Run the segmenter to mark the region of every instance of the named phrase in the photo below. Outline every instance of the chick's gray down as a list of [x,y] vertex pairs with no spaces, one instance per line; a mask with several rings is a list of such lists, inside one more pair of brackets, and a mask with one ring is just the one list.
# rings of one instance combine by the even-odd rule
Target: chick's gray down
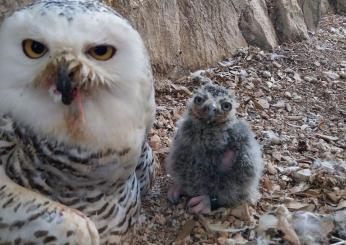
[[210,83],[199,88],[188,103],[186,112],[178,122],[178,130],[174,138],[169,156],[166,162],[167,171],[174,179],[174,183],[168,192],[168,199],[173,203],[177,203],[181,195],[187,195],[190,199],[187,205],[191,213],[208,213],[212,210],[221,206],[228,207],[233,207],[246,202],[255,202],[258,198],[258,187],[263,168],[263,164],[260,147],[255,138],[254,134],[246,121],[237,118],[235,114],[236,102],[227,89]]

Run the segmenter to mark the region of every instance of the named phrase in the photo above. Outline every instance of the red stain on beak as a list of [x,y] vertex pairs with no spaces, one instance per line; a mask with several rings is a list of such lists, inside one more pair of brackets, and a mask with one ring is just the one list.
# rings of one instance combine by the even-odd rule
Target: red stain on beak
[[74,88],[71,92],[72,97],[73,95],[73,102],[71,105],[71,110],[69,115],[71,116],[67,117],[66,122],[68,126],[72,133],[76,135],[80,133],[80,125],[84,123],[85,123],[85,116],[84,109],[82,101],[82,96],[79,88]]
[[77,103],[78,116],[77,120],[82,122],[83,124],[85,121],[85,115],[83,106],[82,101],[82,97],[80,91],[80,89],[79,88],[75,88],[73,91],[73,96],[75,99],[76,105]]

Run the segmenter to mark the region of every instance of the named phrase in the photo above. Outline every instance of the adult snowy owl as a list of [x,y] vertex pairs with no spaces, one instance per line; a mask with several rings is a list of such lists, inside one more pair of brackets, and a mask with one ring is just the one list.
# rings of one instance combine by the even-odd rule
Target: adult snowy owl
[[140,205],[140,194],[148,190],[153,174],[153,159],[151,150],[146,141],[146,135],[152,124],[155,109],[153,82],[149,60],[141,38],[127,21],[110,8],[96,1],[84,0],[64,0],[57,1],[42,0],[16,11],[5,18],[0,28],[0,124],[0,243],[14,242],[14,244],[34,243],[83,244],[109,244],[119,242],[120,237],[136,220]]

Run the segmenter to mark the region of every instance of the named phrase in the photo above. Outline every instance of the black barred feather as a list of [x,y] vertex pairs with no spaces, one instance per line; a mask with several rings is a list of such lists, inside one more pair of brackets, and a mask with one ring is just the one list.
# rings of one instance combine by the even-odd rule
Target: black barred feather
[[[103,243],[112,240],[112,234],[117,234],[117,240],[119,235],[123,234],[134,223],[139,212],[140,204],[140,192],[144,193],[149,189],[154,169],[154,161],[151,149],[146,141],[143,146],[143,151],[135,172],[127,176],[123,174],[112,174],[120,170],[119,153],[111,149],[101,152],[93,152],[77,147],[68,147],[53,141],[37,137],[24,127],[14,124],[10,117],[2,119],[0,130],[1,167],[9,178],[17,184],[27,189],[43,195],[49,199],[80,211],[94,222]],[[14,212],[25,207],[27,212],[32,213],[27,220],[6,225],[20,229],[25,222],[30,222],[43,215],[47,215],[48,209],[44,208],[46,203],[42,203],[37,200],[31,200],[31,203],[18,203],[16,197],[10,194],[5,195],[6,186],[2,185],[0,189],[0,193],[2,208],[5,209],[11,206]],[[0,235],[2,234],[1,227],[4,221],[0,211]],[[36,234],[43,235],[43,231]],[[32,212],[35,210],[40,212]]]

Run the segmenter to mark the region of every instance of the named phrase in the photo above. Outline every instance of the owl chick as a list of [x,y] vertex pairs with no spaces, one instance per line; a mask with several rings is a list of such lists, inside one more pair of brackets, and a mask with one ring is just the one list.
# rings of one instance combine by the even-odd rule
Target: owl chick
[[199,88],[188,105],[184,115],[178,122],[178,130],[174,138],[169,156],[166,162],[167,172],[174,178],[174,183],[168,192],[168,198],[170,202],[177,203],[180,196],[184,194],[190,197],[187,205],[190,212],[195,213],[208,213],[219,207],[233,207],[244,202],[252,202],[256,200],[258,194],[257,190],[263,167],[260,147],[248,125],[244,120],[237,119],[235,113],[236,103],[233,97],[229,95],[228,91],[223,87],[209,83]]
[[122,236],[136,221],[139,212],[141,197],[148,189],[153,176],[154,162],[151,149],[147,143],[146,137],[154,119],[155,109],[153,79],[148,55],[140,35],[126,20],[111,8],[95,0],[40,0],[7,15],[0,27],[0,141],[0,244],[41,244],[51,242],[58,244],[110,244],[119,243]]

